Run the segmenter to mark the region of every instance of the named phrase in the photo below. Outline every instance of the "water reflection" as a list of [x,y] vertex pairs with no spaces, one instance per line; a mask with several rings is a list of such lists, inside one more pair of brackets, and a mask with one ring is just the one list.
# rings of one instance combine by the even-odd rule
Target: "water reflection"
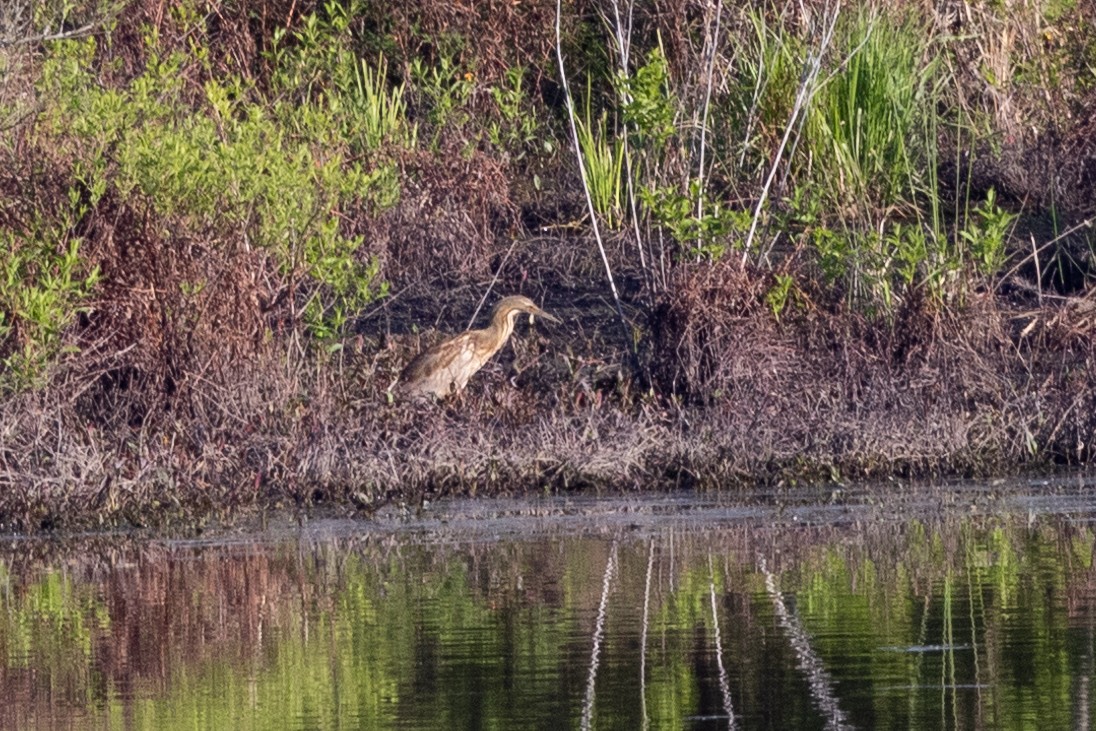
[[200,542],[103,538],[82,539],[76,548],[12,539],[0,559],[0,725],[4,728],[702,728],[1090,728],[1096,588],[1090,485],[1076,482],[1036,491],[988,489],[850,495],[819,505],[786,493],[720,505],[714,498],[651,497],[614,500],[448,503],[424,520],[328,521]]

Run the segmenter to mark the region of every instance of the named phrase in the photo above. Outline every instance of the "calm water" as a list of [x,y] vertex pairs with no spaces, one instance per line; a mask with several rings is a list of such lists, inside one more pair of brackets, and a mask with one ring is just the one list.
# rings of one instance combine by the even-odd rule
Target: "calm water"
[[88,536],[68,545],[8,538],[0,553],[0,728],[244,729],[685,728],[798,729],[825,728],[1091,728],[1096,650],[1096,483],[1074,477],[1058,481],[913,489],[896,485],[850,492],[805,491],[730,497],[661,495],[574,499],[457,501],[434,505],[421,519],[392,514],[371,521],[319,520],[191,541]]

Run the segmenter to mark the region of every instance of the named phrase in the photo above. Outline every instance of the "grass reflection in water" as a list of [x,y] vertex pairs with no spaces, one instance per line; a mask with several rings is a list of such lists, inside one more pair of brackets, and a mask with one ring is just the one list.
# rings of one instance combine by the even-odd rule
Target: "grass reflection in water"
[[198,543],[109,538],[87,539],[68,547],[21,541],[0,557],[0,725],[4,728],[563,728],[910,728],[1089,727],[1096,599],[1091,517],[1075,505],[1063,513],[994,510],[995,517],[978,517],[965,508],[949,516],[853,499],[841,510],[760,499],[745,508],[721,506],[705,498],[680,504],[664,497],[627,499],[627,512],[609,500],[588,503],[586,521],[567,523],[574,507],[506,513],[508,502],[490,501],[494,515],[450,516],[430,523],[319,521],[305,529]]

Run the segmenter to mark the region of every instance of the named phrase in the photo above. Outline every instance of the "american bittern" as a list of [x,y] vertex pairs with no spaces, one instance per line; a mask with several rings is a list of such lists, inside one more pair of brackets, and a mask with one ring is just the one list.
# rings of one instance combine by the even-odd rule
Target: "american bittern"
[[403,370],[399,379],[399,390],[411,397],[420,398],[432,396],[440,398],[462,390],[470,378],[506,343],[513,331],[517,316],[522,313],[539,316],[558,324],[558,319],[536,306],[529,298],[522,296],[507,296],[496,304],[492,312],[490,325],[485,329],[472,330],[443,342],[417,355]]

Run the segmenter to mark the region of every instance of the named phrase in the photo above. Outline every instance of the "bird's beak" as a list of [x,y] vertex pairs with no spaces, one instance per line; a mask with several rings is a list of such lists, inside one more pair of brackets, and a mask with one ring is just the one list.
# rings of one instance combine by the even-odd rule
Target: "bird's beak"
[[534,315],[539,316],[548,321],[556,323],[562,322],[556,317],[538,308],[531,312],[530,313],[530,324],[532,324]]

